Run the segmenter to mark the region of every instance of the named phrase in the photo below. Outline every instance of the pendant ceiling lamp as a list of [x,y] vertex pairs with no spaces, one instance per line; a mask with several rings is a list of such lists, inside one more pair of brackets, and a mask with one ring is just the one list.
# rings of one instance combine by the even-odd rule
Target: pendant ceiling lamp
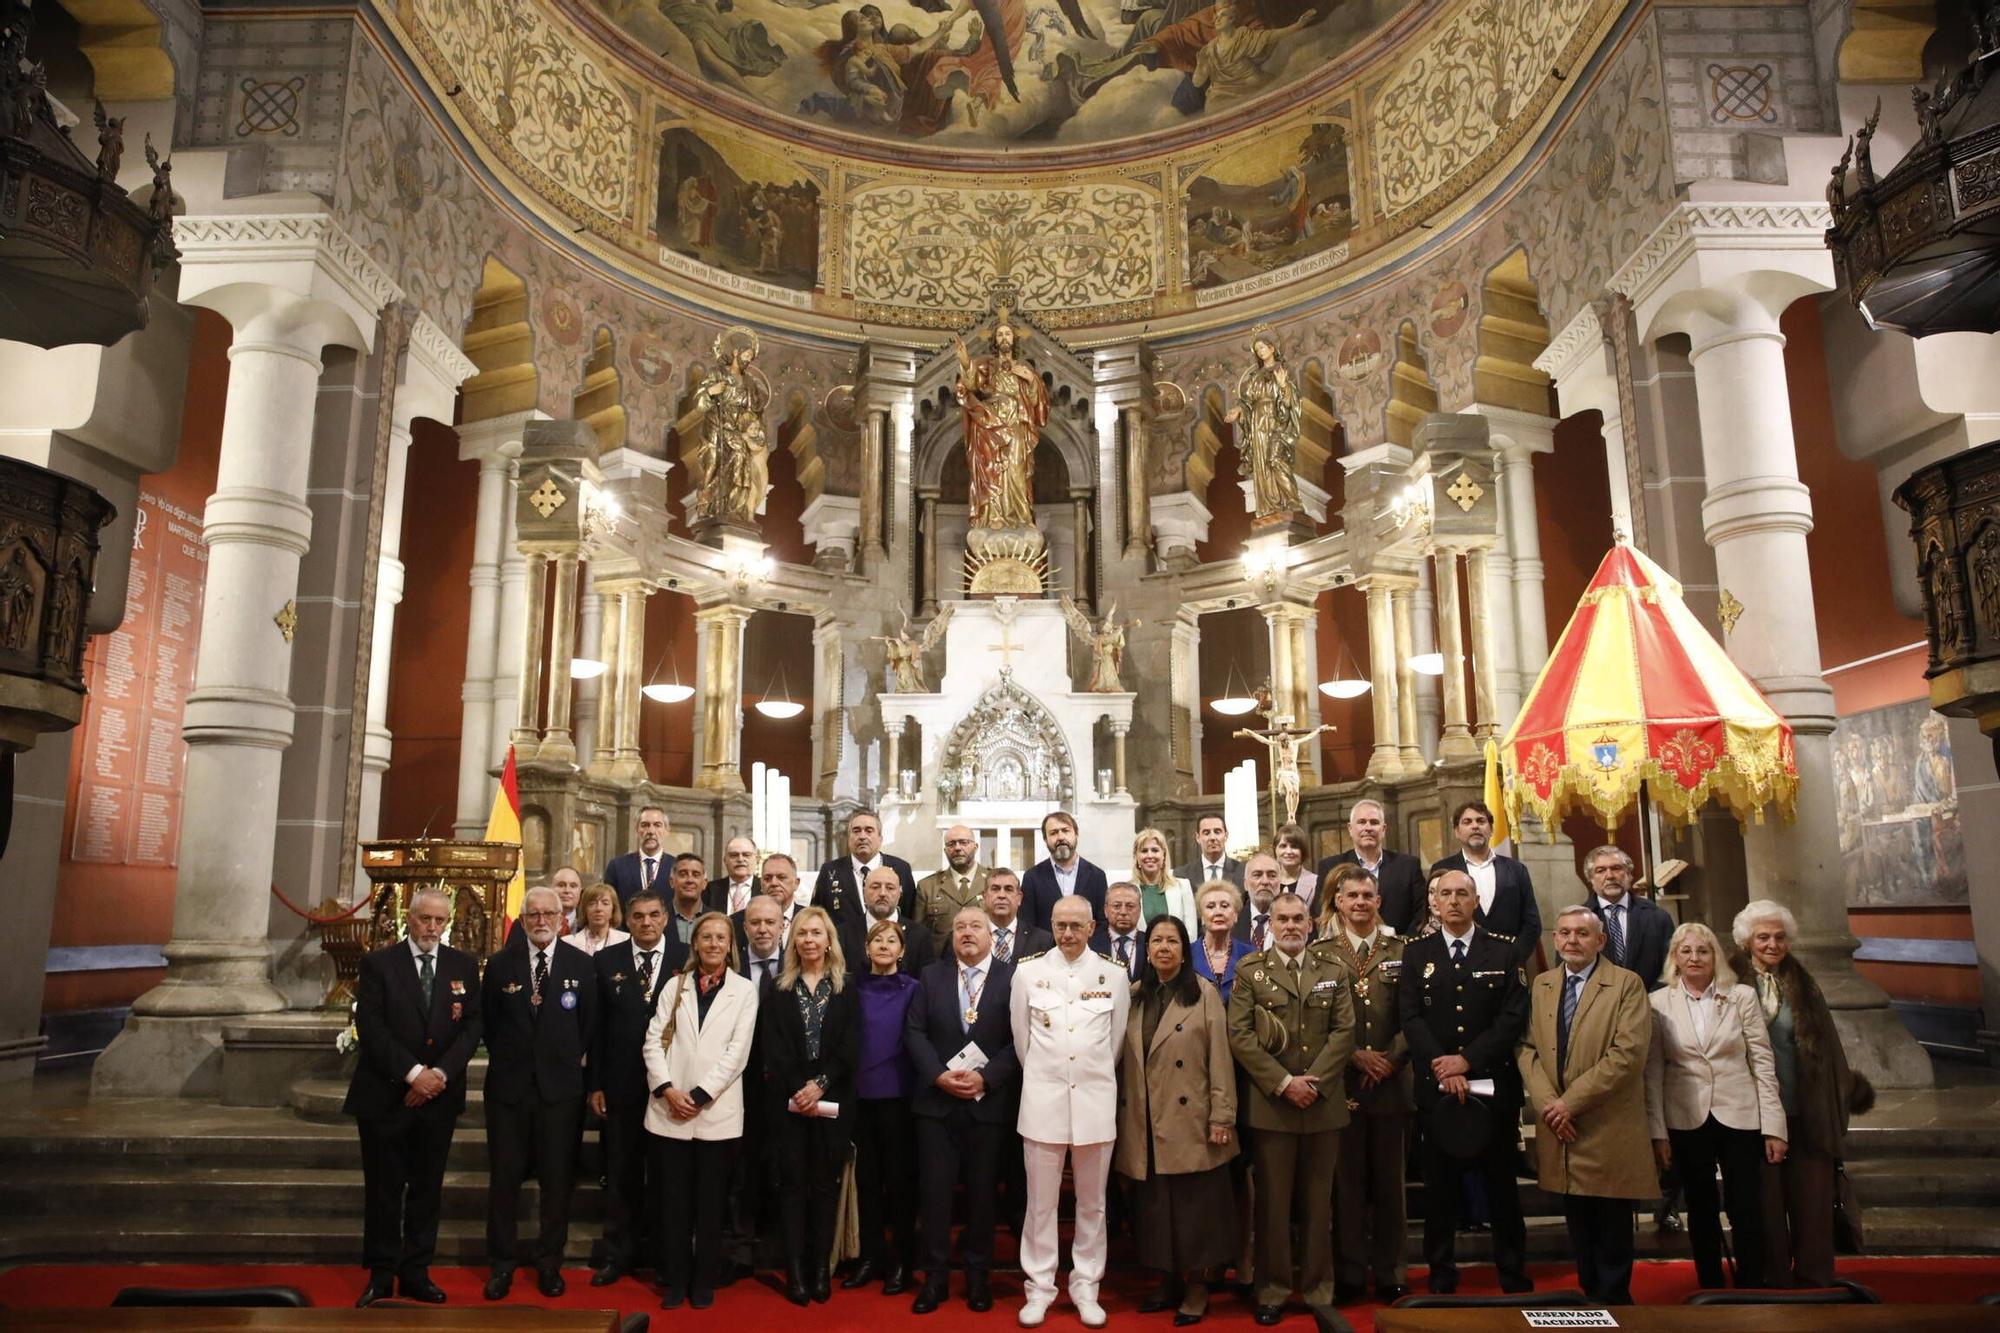
[[[654,682],[642,686],[641,693],[646,699],[663,704],[676,704],[691,698],[694,692],[693,687],[681,683],[678,678],[677,663],[673,663],[673,680],[669,683]],[[656,677],[660,662],[656,661],[655,667],[648,677]],[[662,659],[670,658],[670,648],[661,652]]]
[[775,689],[769,690],[754,706],[759,713],[775,720],[786,720],[797,717],[804,709],[804,704],[789,697],[782,664],[775,678]]
[[1371,681],[1361,673],[1358,664],[1349,652],[1344,638],[1335,666],[1334,678],[1321,682],[1318,687],[1321,693],[1331,698],[1344,700],[1357,698],[1368,693],[1372,687]]
[[1232,660],[1226,682],[1224,695],[1210,701],[1210,706],[1215,712],[1229,716],[1238,716],[1249,712],[1256,707],[1257,701],[1243,684]]

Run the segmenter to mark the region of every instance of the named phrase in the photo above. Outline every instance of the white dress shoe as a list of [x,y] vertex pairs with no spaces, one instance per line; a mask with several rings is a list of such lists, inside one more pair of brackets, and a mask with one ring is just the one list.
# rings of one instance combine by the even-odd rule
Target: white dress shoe
[[1038,1327],[1043,1323],[1052,1301],[1048,1299],[1029,1298],[1019,1312],[1017,1318],[1019,1325],[1027,1328]]
[[1090,1328],[1100,1328],[1106,1325],[1107,1317],[1103,1308],[1096,1300],[1072,1297],[1073,1302],[1083,1325]]

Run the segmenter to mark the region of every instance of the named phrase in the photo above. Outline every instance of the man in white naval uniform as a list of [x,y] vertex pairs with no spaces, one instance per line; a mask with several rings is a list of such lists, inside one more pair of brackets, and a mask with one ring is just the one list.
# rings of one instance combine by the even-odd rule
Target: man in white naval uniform
[[1020,961],[1009,998],[1013,1037],[1022,1068],[1021,1103],[1017,1126],[1024,1140],[1028,1203],[1019,1246],[1027,1297],[1017,1319],[1022,1327],[1040,1326],[1054,1300],[1058,1257],[1057,1208],[1066,1153],[1069,1157],[1075,1196],[1075,1222],[1069,1294],[1084,1325],[1101,1328],[1106,1318],[1097,1296],[1106,1261],[1105,1196],[1117,1122],[1116,1058],[1123,1039],[1130,1006],[1129,980],[1121,966],[1086,948],[1095,925],[1091,904],[1078,894],[1056,902],[1051,919],[1056,948]]

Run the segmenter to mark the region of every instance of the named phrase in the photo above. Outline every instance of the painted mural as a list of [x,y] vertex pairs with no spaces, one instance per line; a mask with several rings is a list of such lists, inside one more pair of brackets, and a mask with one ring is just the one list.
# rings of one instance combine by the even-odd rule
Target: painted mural
[[567,2],[594,9],[650,50],[713,85],[807,122],[884,138],[971,147],[1024,143],[1087,143],[1169,129],[1261,96],[1313,73],[1382,26],[1413,0],[1047,0],[589,0]]
[[1968,899],[1963,839],[1959,822],[1950,740],[1945,720],[1920,699],[1841,717],[1834,731],[1834,770],[1839,802],[1840,849],[1849,873],[1848,905],[1858,907],[1910,907],[1964,904]]
[[1332,121],[1299,125],[1265,136],[1207,166],[1187,184],[1186,205],[1188,285],[1198,290],[1240,282],[1323,254],[1332,263],[1346,257],[1344,243],[1355,227],[1355,204],[1350,176],[1347,126]]
[[792,290],[812,291],[818,278],[820,188],[810,175],[781,158],[736,141],[674,125],[660,135],[657,207],[653,231],[663,249],[721,270]]

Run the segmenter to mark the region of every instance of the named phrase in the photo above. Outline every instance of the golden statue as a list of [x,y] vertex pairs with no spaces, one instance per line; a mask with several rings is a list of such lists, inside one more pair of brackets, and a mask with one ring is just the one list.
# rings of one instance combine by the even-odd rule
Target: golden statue
[[956,603],[945,602],[920,635],[912,635],[907,609],[903,611],[903,630],[897,635],[874,636],[874,640],[885,643],[885,652],[894,682],[894,693],[929,693],[929,688],[923,676],[923,658],[944,636],[945,628],[955,609]]
[[756,332],[739,326],[718,334],[713,345],[716,363],[695,390],[695,410],[704,416],[694,462],[700,481],[693,514],[697,521],[720,521],[753,527],[768,486],[767,436],[762,417],[772,396],[769,384],[753,364],[759,348]]
[[1295,823],[1301,790],[1300,755],[1305,745],[1323,732],[1337,730],[1331,723],[1309,730],[1292,727],[1293,717],[1282,715],[1272,719],[1272,726],[1266,731],[1239,729],[1234,736],[1251,739],[1265,745],[1270,754],[1272,793],[1274,802],[1282,797],[1285,807],[1285,823]]
[[1121,679],[1122,659],[1126,641],[1126,629],[1115,621],[1117,601],[1112,601],[1103,619],[1094,625],[1069,596],[1063,596],[1061,606],[1066,619],[1073,631],[1089,645],[1092,653],[1092,673],[1086,691],[1116,693],[1125,691]]
[[1249,462],[1253,482],[1256,518],[1295,513],[1301,508],[1295,472],[1301,428],[1300,397],[1274,332],[1267,324],[1253,330],[1251,346],[1253,363],[1238,379],[1235,404],[1223,418],[1228,423],[1244,422],[1237,439],[1240,455]]
[[1031,529],[1036,526],[1033,499],[1033,461],[1039,431],[1049,417],[1047,389],[1030,365],[1015,359],[1017,340],[1007,307],[1001,305],[991,338],[992,354],[973,358],[960,337],[952,338],[960,369],[954,391],[963,408],[965,445],[969,474],[969,527],[976,529]]

